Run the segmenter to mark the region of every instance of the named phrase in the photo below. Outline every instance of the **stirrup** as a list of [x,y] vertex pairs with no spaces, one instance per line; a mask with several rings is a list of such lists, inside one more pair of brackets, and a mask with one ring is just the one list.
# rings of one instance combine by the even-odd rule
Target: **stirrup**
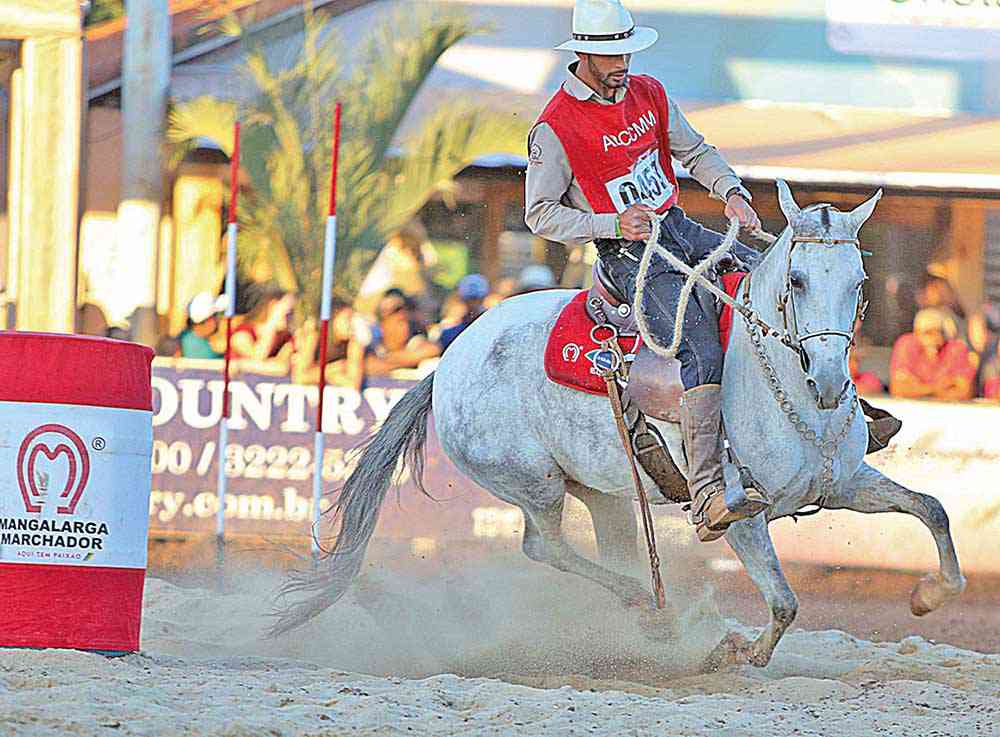
[[[696,508],[694,502],[683,508],[689,511],[688,522],[695,526],[700,541],[707,542],[721,538],[726,532],[729,526],[735,522],[753,517],[769,508],[771,503],[756,487],[744,488],[745,500],[738,510],[729,509],[725,500],[725,487],[720,487],[705,494]],[[714,523],[710,524],[711,516],[715,516]]]
[[[696,505],[695,500],[684,508],[689,509],[688,519],[689,523],[695,526],[697,535],[700,541],[707,542],[723,537],[730,524],[743,517],[732,512],[725,506],[725,486],[721,486],[704,494]],[[713,512],[717,518],[714,523],[710,525],[710,518]]]

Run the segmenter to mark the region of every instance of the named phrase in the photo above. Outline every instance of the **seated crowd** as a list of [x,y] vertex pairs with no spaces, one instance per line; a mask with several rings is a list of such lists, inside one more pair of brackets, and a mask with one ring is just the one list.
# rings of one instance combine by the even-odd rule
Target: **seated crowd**
[[[950,299],[927,299],[914,317],[912,331],[901,335],[893,346],[889,369],[889,394],[904,398],[925,398],[955,401],[979,398],[1000,401],[1000,347],[997,340],[1000,335],[1000,305],[986,301],[979,310],[963,319],[956,300]],[[937,280],[936,284],[940,286],[943,280]]]
[[[536,264],[526,267],[516,279],[502,279],[492,286],[480,273],[464,276],[453,291],[436,301],[428,292],[408,294],[398,287],[390,287],[369,300],[358,300],[355,305],[335,299],[328,333],[325,372],[329,384],[361,388],[366,377],[383,376],[395,371],[427,368],[483,312],[511,295],[558,286],[547,266]],[[917,300],[918,307],[910,330],[894,340],[885,383],[876,372],[864,369],[867,347],[862,344],[850,350],[850,371],[859,393],[869,395],[887,393],[895,397],[959,401],[979,398],[1000,402],[1000,304],[987,302],[966,318],[945,280],[930,276]],[[266,285],[250,284],[240,291],[243,312],[234,318],[230,352],[238,370],[289,376],[295,383],[315,383],[319,376],[321,330],[315,318],[301,319],[295,327],[296,295]],[[176,336],[162,339],[157,349],[158,355],[199,359],[222,359],[226,343],[224,312],[225,298],[203,292],[189,302],[187,327]],[[94,304],[81,307],[81,332],[110,335],[110,330]],[[367,306],[372,314],[362,314],[356,306]]]
[[[463,276],[454,291],[445,297],[439,307],[431,300],[410,295],[398,288],[388,288],[374,304],[374,315],[363,315],[347,302],[334,299],[327,339],[325,378],[329,384],[361,388],[366,377],[381,376],[403,369],[417,369],[440,356],[463,330],[491,306],[511,295],[557,286],[550,269],[535,264],[526,268],[518,280],[501,279],[494,289],[480,273]],[[236,368],[289,376],[295,383],[315,383],[319,377],[321,355],[320,326],[315,318],[304,319],[294,328],[296,296],[276,288],[253,284],[245,288],[241,302],[247,306],[244,313],[234,317],[230,357],[237,362]],[[188,305],[188,325],[177,337],[162,340],[156,352],[160,355],[186,358],[217,359],[224,357],[226,341],[225,320],[221,318],[226,299],[204,292],[195,296]]]

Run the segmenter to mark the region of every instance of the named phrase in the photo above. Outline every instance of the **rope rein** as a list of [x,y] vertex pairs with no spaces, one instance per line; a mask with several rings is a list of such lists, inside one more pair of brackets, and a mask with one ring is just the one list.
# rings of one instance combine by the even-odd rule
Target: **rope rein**
[[[735,300],[711,281],[705,274],[724,255],[728,252],[735,242],[739,227],[738,221],[733,217],[722,243],[693,268],[659,244],[660,219],[654,216],[650,223],[651,228],[638,269],[633,307],[640,333],[645,343],[655,353],[665,358],[675,358],[683,336],[683,324],[688,303],[694,287],[699,284],[753,323],[760,323],[759,317],[745,306]],[[687,276],[679,296],[675,316],[671,343],[665,346],[658,340],[649,327],[642,305],[648,274],[654,252]],[[775,242],[777,237],[758,229],[753,236],[767,243]],[[769,331],[770,327],[764,326]]]

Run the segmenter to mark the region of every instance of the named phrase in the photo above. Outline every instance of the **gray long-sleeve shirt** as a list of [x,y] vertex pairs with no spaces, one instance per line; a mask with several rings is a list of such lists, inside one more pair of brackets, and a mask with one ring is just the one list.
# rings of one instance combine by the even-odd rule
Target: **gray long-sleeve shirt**
[[[533,233],[546,239],[571,245],[584,244],[596,238],[615,238],[615,213],[595,214],[575,178],[563,146],[553,130],[547,123],[537,123],[531,131],[528,140],[528,162],[525,185],[525,222]],[[674,101],[668,98],[669,136],[672,155],[717,199],[723,200],[726,193],[737,186],[749,201],[750,196],[728,164],[714,147],[706,143],[704,137],[694,130]],[[580,100],[592,100],[602,104],[615,104],[625,96],[626,88],[617,89],[614,101],[608,101],[596,93],[574,74],[575,64],[570,65],[563,89]]]

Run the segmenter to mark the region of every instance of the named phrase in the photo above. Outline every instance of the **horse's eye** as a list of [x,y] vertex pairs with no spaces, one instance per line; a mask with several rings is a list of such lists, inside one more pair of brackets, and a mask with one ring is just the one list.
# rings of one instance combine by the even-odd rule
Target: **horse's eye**
[[792,273],[789,278],[789,282],[791,286],[795,289],[800,290],[804,288],[804,281],[801,275],[796,273]]

